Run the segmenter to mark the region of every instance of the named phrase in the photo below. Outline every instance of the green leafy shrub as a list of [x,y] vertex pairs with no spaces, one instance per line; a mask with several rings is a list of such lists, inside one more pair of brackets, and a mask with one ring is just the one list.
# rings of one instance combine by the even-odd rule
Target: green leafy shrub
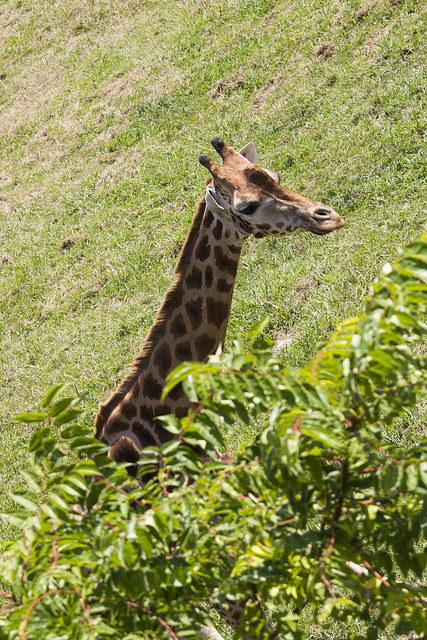
[[[29,489],[14,497],[21,510],[3,516],[22,526],[22,535],[5,545],[2,554],[3,598],[0,638],[45,639],[197,637],[199,626],[208,622],[211,607],[232,608],[234,603],[244,603],[239,632],[244,638],[306,638],[301,619],[308,606],[316,622],[364,620],[363,636],[356,625],[349,625],[347,638],[376,638],[388,625],[394,625],[397,633],[425,632],[426,588],[421,584],[426,561],[421,544],[426,532],[427,465],[425,440],[405,449],[395,444],[389,430],[404,409],[413,406],[426,384],[426,363],[416,343],[426,330],[427,278],[427,235],[408,246],[393,268],[388,266],[372,291],[363,314],[342,324],[306,369],[284,369],[272,354],[270,341],[260,337],[262,324],[250,333],[248,349],[236,344],[224,355],[212,357],[208,363],[184,363],[170,375],[166,392],[183,380],[196,411],[185,419],[164,418],[168,429],[178,437],[160,448],[147,448],[141,463],[141,474],[156,470],[156,477],[141,487],[132,486],[124,467],[113,464],[70,398],[58,399],[59,385],[46,395],[40,412],[20,415],[23,421],[44,421],[32,438],[33,468],[24,473]],[[232,458],[216,453],[224,448],[223,436],[240,424],[259,425],[256,436]],[[206,453],[203,458],[195,453],[195,445]]]

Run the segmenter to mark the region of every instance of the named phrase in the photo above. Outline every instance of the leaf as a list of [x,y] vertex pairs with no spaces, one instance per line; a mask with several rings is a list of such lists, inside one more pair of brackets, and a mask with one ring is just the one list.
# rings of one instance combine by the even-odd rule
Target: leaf
[[73,403],[75,402],[75,398],[71,397],[65,397],[58,401],[53,404],[48,411],[49,418],[50,417],[54,417],[61,413],[62,412]]
[[23,507],[28,511],[33,512],[38,509],[38,499],[30,494],[25,494],[11,493],[10,495],[15,502]]
[[[48,503],[49,502],[46,502],[40,506],[42,512],[43,511],[52,521],[55,525],[59,523],[60,519],[58,515],[55,511]],[[63,517],[62,513],[60,517]]]
[[65,384],[61,383],[50,388],[44,397],[41,403],[43,407],[48,407],[56,396],[65,386]]
[[219,371],[219,367],[210,363],[190,362],[184,362],[174,369],[167,377],[165,386],[163,390],[161,398],[164,399],[174,387],[185,380],[188,376],[192,375],[212,373],[216,373]]
[[163,423],[163,428],[167,430],[170,434],[176,435],[180,434],[181,430],[180,423],[179,419],[173,415],[164,415],[162,416],[158,416],[158,420]]
[[41,422],[45,421],[47,417],[46,414],[39,412],[26,412],[18,415],[15,419],[19,422],[30,423]]
[[28,520],[29,516],[28,512],[22,511],[9,511],[7,512],[0,512],[0,518],[4,520],[14,526],[22,527],[23,524]]
[[265,318],[260,320],[251,326],[250,330],[248,331],[246,335],[249,340],[253,342],[264,330],[268,324],[269,322],[269,318],[267,317]]
[[54,420],[54,424],[57,426],[60,426],[68,423],[75,419],[80,415],[83,413],[82,410],[75,409],[71,409],[67,411],[64,411],[57,416]]
[[61,432],[61,436],[65,439],[73,440],[73,438],[81,436],[88,436],[93,437],[93,428],[90,428],[87,426],[79,424],[75,424],[64,428]]
[[72,497],[79,498],[80,498],[81,494],[81,492],[79,492],[68,484],[62,483],[57,486],[58,491],[59,490],[60,490],[65,493]]
[[413,464],[406,467],[406,479],[407,489],[412,492],[416,491],[418,484],[418,472],[419,470],[417,465]]
[[62,511],[67,512],[69,511],[70,507],[59,495],[55,493],[51,493],[49,496],[49,502],[50,502],[55,506]]
[[300,432],[305,435],[323,444],[332,449],[337,450],[342,450],[342,440],[329,430],[323,427],[318,427],[312,426],[308,427],[303,424],[300,428]]
[[182,445],[181,444],[179,440],[171,440],[171,441],[167,443],[161,447],[162,454],[165,456],[169,455],[174,452],[178,448]]
[[47,439],[51,432],[50,426],[46,425],[41,427],[35,432],[30,441],[30,451],[36,451],[45,439]]
[[427,461],[420,463],[420,465],[419,470],[421,479],[425,487],[427,488]]
[[29,487],[33,492],[40,493],[42,489],[40,485],[40,476],[33,471],[21,470],[21,474],[26,481]]
[[82,479],[82,478],[75,474],[67,474],[64,478],[64,482],[72,483],[73,484],[82,491],[85,492],[87,489],[87,485]]

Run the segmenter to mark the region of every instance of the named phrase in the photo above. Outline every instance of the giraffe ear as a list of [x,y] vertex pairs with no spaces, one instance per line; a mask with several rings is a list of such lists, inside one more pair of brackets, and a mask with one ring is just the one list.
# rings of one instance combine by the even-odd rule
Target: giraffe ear
[[239,154],[245,157],[246,159],[255,164],[257,161],[256,148],[254,143],[250,142],[242,148],[239,152]]
[[274,171],[269,169],[263,168],[264,171],[277,182],[280,183],[281,179],[280,173]]

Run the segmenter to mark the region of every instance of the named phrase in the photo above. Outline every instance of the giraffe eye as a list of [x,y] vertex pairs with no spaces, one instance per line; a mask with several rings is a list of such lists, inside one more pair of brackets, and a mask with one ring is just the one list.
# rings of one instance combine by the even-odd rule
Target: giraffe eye
[[248,202],[240,207],[239,209],[240,213],[242,213],[246,215],[252,215],[255,211],[258,208],[259,204],[258,202]]

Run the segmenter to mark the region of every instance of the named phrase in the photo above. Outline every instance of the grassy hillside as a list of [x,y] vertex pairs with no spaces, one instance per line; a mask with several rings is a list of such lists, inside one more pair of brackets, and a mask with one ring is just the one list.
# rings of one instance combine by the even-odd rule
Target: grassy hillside
[[[139,346],[172,276],[177,254],[202,191],[205,175],[196,158],[215,134],[237,147],[251,140],[257,144],[261,164],[280,171],[285,186],[331,205],[346,218],[346,228],[327,238],[298,235],[289,239],[249,240],[241,262],[228,337],[232,338],[261,316],[270,316],[269,332],[285,346],[283,359],[302,365],[340,320],[358,310],[369,283],[384,262],[395,257],[400,246],[419,232],[425,219],[426,177],[421,156],[423,131],[427,17],[424,1],[250,0],[161,2],[133,0],[85,2],[81,0],[3,0],[0,7],[0,376],[1,391],[0,503],[7,505],[7,491],[18,483],[30,429],[13,423],[14,413],[33,407],[44,391],[58,381],[70,382],[91,420],[98,402],[115,387]],[[421,415],[408,420],[418,430]]]

